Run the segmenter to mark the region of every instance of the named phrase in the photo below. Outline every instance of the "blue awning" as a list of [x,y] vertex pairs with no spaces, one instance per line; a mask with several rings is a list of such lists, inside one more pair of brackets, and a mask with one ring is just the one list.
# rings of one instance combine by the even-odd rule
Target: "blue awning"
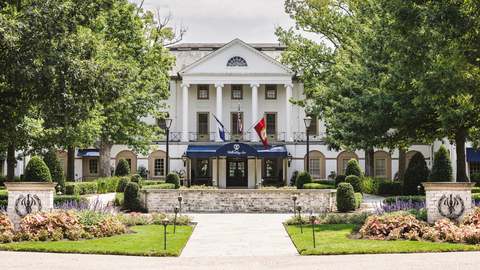
[[186,154],[188,158],[202,157],[233,156],[240,157],[255,156],[261,158],[286,158],[287,154],[286,145],[270,145],[267,150],[263,145],[251,145],[239,142],[234,142],[233,143],[229,143],[220,146],[216,145],[189,145]]
[[480,162],[480,150],[473,148],[468,148],[466,149],[467,155],[467,162]]
[[99,150],[95,149],[79,149],[77,153],[77,156],[100,156],[99,154]]

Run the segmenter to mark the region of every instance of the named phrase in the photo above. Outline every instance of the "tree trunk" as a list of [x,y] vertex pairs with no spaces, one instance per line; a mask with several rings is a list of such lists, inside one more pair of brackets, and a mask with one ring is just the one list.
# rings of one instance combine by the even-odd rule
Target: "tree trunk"
[[398,177],[398,181],[404,181],[404,177],[406,169],[406,150],[402,148],[400,149],[399,150],[399,162]]
[[70,182],[74,182],[75,180],[75,148],[72,146],[68,146],[67,155],[67,176],[66,181]]
[[6,181],[9,182],[14,182],[15,170],[15,143],[14,141],[10,141],[8,144],[7,155],[7,176]]
[[457,161],[457,170],[456,181],[459,182],[467,182],[466,166],[465,147],[465,131],[460,131],[462,132],[458,132],[455,136],[456,151]]
[[373,148],[365,151],[365,171],[364,175],[366,176],[373,177],[374,175],[374,150]]
[[94,143],[94,147],[99,150],[100,158],[100,177],[109,177],[111,176],[110,165],[110,161],[111,149],[113,146],[113,144],[109,143],[106,139],[102,138],[101,137],[100,142],[96,142]]

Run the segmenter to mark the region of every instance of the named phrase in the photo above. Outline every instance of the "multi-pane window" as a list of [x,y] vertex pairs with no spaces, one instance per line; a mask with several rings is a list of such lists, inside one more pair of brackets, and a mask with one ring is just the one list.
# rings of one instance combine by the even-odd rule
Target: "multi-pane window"
[[274,113],[266,113],[266,133],[269,134],[276,134],[276,114]]
[[89,173],[92,174],[97,174],[98,172],[98,159],[90,159],[89,162]]
[[320,159],[318,158],[313,158],[311,159],[310,160],[310,168],[309,166],[311,176],[316,178],[320,178]]
[[470,178],[473,173],[480,173],[480,162],[469,162],[469,172]]
[[275,177],[276,175],[276,160],[274,159],[266,159],[265,162],[265,167],[266,177]]
[[208,85],[198,85],[198,91],[197,95],[198,99],[209,99],[209,92]]
[[209,129],[208,128],[208,113],[198,113],[198,134],[202,134],[203,135],[208,134]]
[[277,94],[276,85],[266,85],[266,93],[265,98],[268,99],[275,99],[277,98]]
[[342,173],[344,174],[348,165],[348,163],[350,159],[345,159],[347,158],[343,159],[342,160]]
[[129,165],[130,171],[132,171],[132,159],[130,158],[126,158],[127,161]]
[[386,169],[387,171],[386,164],[386,159],[375,159],[374,168],[375,173],[375,177],[380,177],[385,178],[386,176]]
[[241,57],[237,56],[233,56],[235,57],[230,58],[227,63],[227,67],[247,67],[247,63],[245,59]]
[[208,159],[197,159],[197,171],[198,177],[207,177],[208,175]]
[[[240,130],[238,120],[238,112],[232,112],[231,117],[231,133],[235,135],[238,135],[243,133]],[[242,125],[244,125],[243,118],[243,112],[240,112],[240,116],[242,123]]]
[[154,164],[154,176],[161,177],[165,176],[165,159],[161,158],[157,159],[155,159]]
[[311,117],[311,123],[309,129],[309,135],[312,136],[317,136],[318,134],[318,119],[316,115],[312,114],[309,114],[307,115]]
[[243,99],[243,96],[242,85],[232,85],[232,93],[231,98],[234,99]]

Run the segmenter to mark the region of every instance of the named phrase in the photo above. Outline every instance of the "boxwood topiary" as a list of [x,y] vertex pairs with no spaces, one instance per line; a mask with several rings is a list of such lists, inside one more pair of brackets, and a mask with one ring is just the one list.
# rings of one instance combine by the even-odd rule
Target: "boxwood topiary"
[[137,183],[129,182],[131,183],[128,183],[125,189],[124,196],[124,200],[123,205],[125,209],[129,209],[131,211],[136,211],[140,206],[140,189]]
[[416,152],[412,157],[409,163],[404,176],[404,195],[417,195],[418,191],[417,186],[421,186],[421,192],[423,195],[423,189],[422,182],[427,182],[428,177],[430,172],[428,168],[423,155],[421,152]]
[[360,178],[363,177],[363,174],[359,165],[356,159],[353,158],[349,160],[345,173],[346,176],[353,175],[355,175]]
[[336,176],[335,179],[335,187],[337,188],[339,184],[340,183],[345,182],[346,175],[342,174],[340,174]]
[[123,157],[122,156],[119,161],[115,170],[116,177],[117,176],[126,176],[130,175],[130,167],[127,160]]
[[296,185],[297,189],[303,189],[303,186],[304,184],[313,183],[313,180],[310,174],[306,171],[303,171],[299,173],[296,179]]
[[363,194],[361,193],[356,193],[354,194],[356,203],[356,209],[359,209],[361,206],[363,202]]
[[180,179],[177,173],[172,172],[167,175],[165,182],[166,183],[174,184],[176,189],[180,188]]
[[52,182],[56,182],[61,188],[61,192],[65,194],[65,177],[63,169],[61,165],[61,163],[58,157],[55,153],[54,151],[50,150],[45,155],[43,160],[49,169],[52,180]]
[[130,179],[127,177],[121,177],[119,180],[117,187],[116,192],[120,192],[123,193],[125,189],[128,184],[129,182],[130,184]]
[[130,182],[140,183],[140,182],[142,179],[142,177],[138,174],[133,174],[130,179],[132,181]]
[[52,178],[51,177],[50,172],[44,161],[37,156],[33,156],[29,161],[26,167],[23,180],[25,182],[52,182]]
[[363,195],[363,188],[359,177],[355,175],[350,175],[345,178],[345,182],[350,183],[354,189],[354,192],[357,193],[362,193]]
[[446,149],[442,144],[439,149],[435,154],[434,162],[430,173],[428,177],[428,182],[453,182],[453,170],[451,164],[450,158]]
[[354,211],[356,206],[356,201],[354,193],[354,189],[350,183],[340,183],[337,188],[337,203],[336,201],[338,211],[343,212]]

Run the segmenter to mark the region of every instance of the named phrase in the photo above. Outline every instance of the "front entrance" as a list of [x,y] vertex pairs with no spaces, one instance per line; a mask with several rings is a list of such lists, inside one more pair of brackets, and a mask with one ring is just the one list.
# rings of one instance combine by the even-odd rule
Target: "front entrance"
[[245,157],[236,157],[230,158],[231,157],[227,158],[227,187],[245,187],[248,185],[247,172],[248,172],[247,165],[247,158]]

